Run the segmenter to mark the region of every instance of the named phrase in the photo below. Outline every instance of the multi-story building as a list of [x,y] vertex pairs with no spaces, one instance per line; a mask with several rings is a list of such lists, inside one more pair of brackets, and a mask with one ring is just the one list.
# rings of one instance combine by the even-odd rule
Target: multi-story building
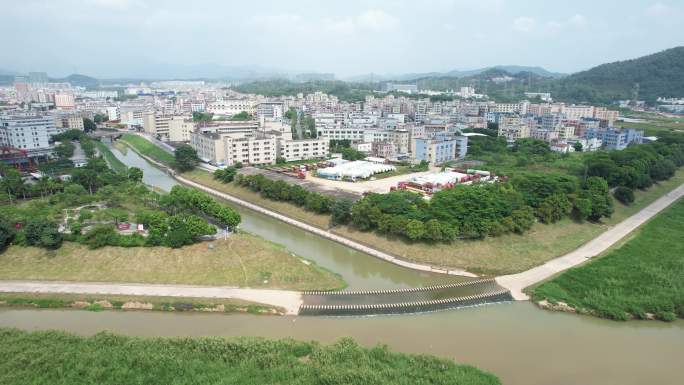
[[611,150],[621,150],[633,143],[637,144],[641,144],[643,140],[643,131],[639,131],[634,129],[623,129],[609,128],[605,129],[601,128],[596,129],[592,128],[585,131],[585,139],[591,139],[595,138],[601,140],[604,148]]
[[144,132],[163,140],[169,140],[169,123],[174,116],[160,114],[155,112],[147,112],[143,114],[143,126]]
[[450,137],[444,136],[440,136],[432,139],[420,138],[416,139],[414,158],[416,162],[427,161],[431,164],[441,164],[450,161],[464,158],[467,153],[467,137],[461,136],[454,136]]
[[121,119],[120,112],[120,107],[118,106],[108,106],[105,110],[109,121],[118,121]]
[[84,131],[84,124],[83,117],[79,114],[62,114],[58,113],[54,115],[54,119],[55,127],[59,129],[74,129]]
[[54,95],[55,107],[59,109],[75,109],[75,102],[73,94],[67,93],[57,93]]
[[294,140],[285,140],[279,139],[277,142],[277,155],[289,162],[309,159],[324,158],[329,154],[329,139],[325,138],[320,138],[316,139]]
[[260,118],[262,117],[272,119],[281,119],[283,115],[283,102],[262,102],[257,105],[256,110],[256,116]]
[[498,136],[505,136],[508,142],[514,142],[519,139],[526,138],[530,136],[530,129],[526,121],[518,116],[502,116],[499,121]]
[[221,100],[211,103],[206,106],[206,112],[221,115],[230,116],[238,114],[242,112],[246,112],[251,115],[255,115],[256,111],[254,101],[250,99],[224,99],[226,100]]
[[195,127],[192,118],[184,116],[173,116],[168,123],[168,131],[169,141],[174,142],[188,142],[190,139],[190,135],[194,130]]
[[63,129],[59,129],[55,126],[53,117],[49,116],[19,115],[0,115],[0,146],[26,150],[30,152],[49,150],[50,146],[49,141],[52,135],[63,132]]

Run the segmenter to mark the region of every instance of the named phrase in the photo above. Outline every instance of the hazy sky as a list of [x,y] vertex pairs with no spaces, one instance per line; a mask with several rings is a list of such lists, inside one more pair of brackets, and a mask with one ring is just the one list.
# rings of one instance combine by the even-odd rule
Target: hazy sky
[[54,77],[76,72],[100,77],[149,76],[157,70],[175,71],[176,66],[215,64],[229,66],[255,66],[290,71],[334,72],[338,77],[374,72],[379,74],[470,69],[499,64],[537,65],[559,72],[573,72],[606,62],[635,57],[684,44],[684,3],[680,0],[659,1],[645,0],[516,0],[343,0],[238,1],[180,0],[0,0],[0,69],[20,71],[46,71]]

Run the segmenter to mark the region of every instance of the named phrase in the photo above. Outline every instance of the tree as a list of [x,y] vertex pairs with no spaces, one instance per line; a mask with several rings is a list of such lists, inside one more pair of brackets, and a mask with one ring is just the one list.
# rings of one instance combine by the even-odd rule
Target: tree
[[537,216],[542,223],[554,223],[566,216],[570,212],[572,205],[565,194],[555,194],[546,198],[537,209]]
[[[105,114],[96,113],[94,117],[94,122],[98,124],[108,121],[108,116]],[[84,121],[84,125],[85,127],[85,123]]]
[[75,150],[75,146],[71,143],[69,142],[65,142],[55,147],[55,152],[59,158],[69,158],[73,156]]
[[573,147],[576,152],[581,152],[583,151],[583,147],[582,143],[578,141],[573,144]]
[[244,121],[252,119],[252,116],[248,113],[245,111],[241,111],[240,113],[233,115],[230,119],[230,120],[237,121]]
[[285,158],[281,156],[277,156],[276,159],[276,164],[283,164],[287,162]]
[[635,198],[633,190],[627,187],[620,186],[615,189],[613,193],[614,197],[624,205],[628,205],[634,202]]
[[83,236],[83,240],[82,242],[92,249],[95,249],[110,245],[117,245],[117,239],[119,236],[114,227],[110,225],[98,225],[93,228],[85,234]]
[[3,171],[3,177],[0,183],[2,187],[2,191],[7,193],[11,203],[13,197],[17,198],[16,197],[20,194],[25,195],[26,187],[19,171],[12,168],[8,168]]
[[132,181],[137,183],[142,181],[143,176],[143,172],[140,168],[134,167],[130,167],[127,171],[127,175],[128,179]]
[[424,236],[425,232],[425,228],[423,222],[418,220],[415,219],[408,221],[405,232],[407,237],[412,240],[419,240]]
[[220,180],[221,181],[225,183],[229,183],[233,181],[237,173],[236,167],[232,166],[224,169],[217,169],[214,173],[214,179]]
[[88,190],[92,196],[94,191],[98,186],[98,175],[96,171],[92,169],[86,168],[81,168],[73,171],[72,176],[72,181],[79,184]]
[[584,184],[583,188],[580,192],[580,198],[587,199],[590,201],[591,207],[591,211],[587,217],[589,220],[596,221],[603,217],[610,217],[613,212],[613,207],[612,200],[609,194],[609,189],[608,184],[605,179],[598,177],[589,177]]
[[196,111],[192,113],[192,116],[193,122],[208,122],[212,121],[213,117],[213,113],[204,113]]
[[0,252],[13,240],[15,234],[15,230],[11,223],[4,219],[0,219]]
[[443,238],[442,231],[442,227],[439,221],[435,219],[431,219],[425,223],[425,229],[424,237],[429,240],[435,242],[441,241]]
[[332,206],[331,211],[332,217],[332,221],[333,225],[346,224],[350,222],[351,218],[351,210],[354,203],[350,200],[346,199],[337,199]]
[[28,245],[42,247],[48,249],[56,249],[60,247],[62,242],[62,237],[58,230],[58,225],[44,218],[38,219],[29,219],[24,225],[23,229]]
[[197,165],[199,161],[196,150],[187,144],[183,144],[175,150],[175,168],[181,172],[185,172],[193,170]]
[[96,130],[98,128],[97,127],[96,123],[92,120],[88,118],[83,118],[84,132],[91,132]]

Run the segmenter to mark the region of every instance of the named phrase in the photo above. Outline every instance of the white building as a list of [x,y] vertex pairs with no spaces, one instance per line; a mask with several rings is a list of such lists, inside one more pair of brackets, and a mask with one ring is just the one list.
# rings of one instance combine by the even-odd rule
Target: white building
[[251,115],[255,115],[256,110],[255,107],[255,102],[249,99],[228,99],[224,100],[221,100],[211,103],[206,106],[206,112],[218,115],[230,116],[238,114],[244,111]]
[[283,158],[288,162],[310,159],[323,158],[327,157],[329,153],[329,139],[325,138],[320,138],[316,139],[294,140],[278,140],[278,156]]
[[49,141],[50,137],[64,131],[55,127],[53,116],[42,116],[20,115],[11,116],[7,115],[0,115],[0,146],[9,147],[30,151],[45,150],[50,148]]
[[173,116],[168,122],[168,131],[169,141],[174,142],[186,142],[190,141],[190,135],[194,130],[195,127],[192,118],[184,116]]

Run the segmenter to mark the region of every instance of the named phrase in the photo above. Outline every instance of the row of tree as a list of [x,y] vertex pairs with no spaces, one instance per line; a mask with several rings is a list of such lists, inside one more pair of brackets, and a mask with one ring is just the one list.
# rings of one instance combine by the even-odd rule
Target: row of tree
[[307,210],[321,214],[329,214],[334,203],[334,199],[326,195],[310,191],[298,185],[292,185],[282,180],[274,181],[265,177],[261,174],[249,175],[237,174],[234,180],[238,185],[249,188],[253,191],[258,192],[265,198],[278,201],[285,201],[293,203],[298,206],[303,207]]

